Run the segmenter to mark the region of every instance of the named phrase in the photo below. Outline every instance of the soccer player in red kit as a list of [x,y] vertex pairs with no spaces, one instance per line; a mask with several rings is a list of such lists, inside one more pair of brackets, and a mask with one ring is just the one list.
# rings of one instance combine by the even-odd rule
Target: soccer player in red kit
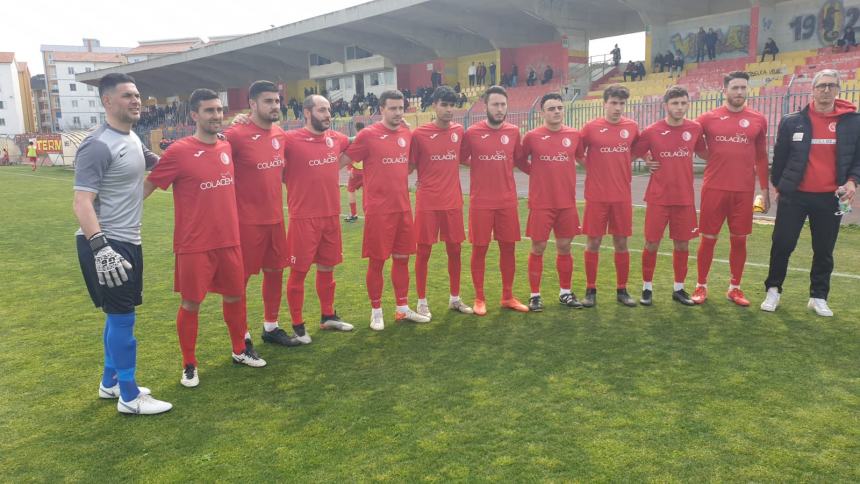
[[[354,222],[358,220],[357,209],[357,191],[363,187],[363,163],[359,160],[355,161],[347,167],[349,174],[348,182],[347,186],[348,202],[350,210],[350,214],[343,220],[346,222]],[[366,125],[361,122],[355,122],[355,129],[356,133],[360,132]]]
[[584,257],[587,288],[582,303],[585,308],[596,305],[596,284],[600,247],[604,234],[608,233],[613,235],[614,257],[616,273],[616,296],[618,301],[627,306],[636,306],[636,302],[628,293],[626,287],[628,281],[630,261],[627,242],[632,233],[631,148],[638,137],[638,126],[636,122],[623,116],[629,93],[628,89],[619,85],[611,85],[604,90],[604,117],[590,121],[581,130],[581,151],[579,159],[584,159],[586,169],[585,190],[585,207],[582,230],[588,236]]
[[551,230],[555,234],[557,255],[556,264],[560,287],[559,302],[564,306],[578,308],[583,307],[571,290],[573,263],[570,251],[573,237],[581,232],[576,203],[576,154],[580,141],[579,131],[564,125],[564,105],[562,97],[557,93],[550,93],[542,96],[540,104],[544,125],[524,135],[522,146],[523,163],[530,157],[527,170],[530,176],[529,193],[529,213],[526,234],[533,241],[528,263],[528,271],[531,293],[528,306],[531,311],[539,312],[543,310],[540,288],[543,265],[543,256]]
[[[280,113],[280,98],[277,86],[270,81],[255,81],[249,88],[250,117],[247,122],[234,124],[223,133],[232,148],[235,178],[236,203],[239,216],[239,229],[246,287],[250,276],[263,271],[262,290],[264,308],[263,341],[290,346],[301,344],[279,327],[278,320],[283,288],[283,269],[287,264],[286,236],[283,209],[283,193],[284,149],[286,134],[277,123]],[[250,335],[246,335],[246,344],[250,343]]]
[[643,130],[633,147],[633,159],[642,158],[649,154],[646,163],[650,167],[651,174],[645,195],[647,204],[644,229],[645,243],[642,255],[642,268],[643,288],[640,303],[647,306],[652,304],[653,286],[652,282],[660,243],[667,225],[674,245],[673,256],[674,280],[672,299],[684,305],[694,304],[684,287],[687,270],[689,240],[696,238],[697,230],[693,181],[693,159],[695,153],[704,151],[701,125],[685,118],[689,105],[689,95],[686,89],[680,86],[672,86],[665,93],[663,98],[666,117]]
[[418,299],[417,312],[429,318],[431,314],[426,296],[428,264],[433,244],[441,238],[445,242],[448,259],[449,284],[450,290],[449,309],[472,315],[473,310],[460,299],[461,245],[465,238],[462,207],[463,199],[459,175],[460,153],[464,130],[462,125],[452,122],[458,96],[449,86],[440,86],[433,92],[432,103],[436,116],[435,120],[413,130],[410,157],[411,167],[417,168],[418,178],[416,197],[415,224],[418,245],[415,266]]
[[752,208],[755,192],[755,182],[757,177],[767,213],[770,206],[768,177],[767,120],[763,115],[746,107],[746,99],[748,94],[749,74],[735,70],[724,77],[724,105],[700,116],[696,121],[702,126],[707,147],[707,162],[702,183],[699,226],[701,237],[697,255],[698,283],[692,298],[695,303],[702,304],[707,298],[707,280],[718,235],[721,230],[723,222],[727,221],[730,233],[730,251],[729,260],[731,279],[727,295],[729,300],[740,306],[748,306],[749,302],[740,288],[746,257],[746,240],[752,229]]
[[505,122],[507,111],[507,92],[502,86],[490,86],[482,96],[487,110],[487,120],[472,125],[465,134],[462,147],[461,162],[470,166],[469,239],[473,246],[471,261],[471,273],[475,292],[474,313],[481,316],[487,314],[484,290],[484,279],[486,256],[491,239],[495,238],[499,246],[503,292],[500,306],[522,312],[528,312],[528,307],[514,297],[513,290],[515,271],[515,243],[520,240],[517,194],[513,171],[515,160],[521,158],[520,132],[518,126]]
[[372,306],[370,328],[379,331],[384,329],[384,320],[381,305],[385,259],[392,258],[391,279],[396,298],[395,319],[424,323],[431,319],[408,308],[409,271],[408,266],[409,255],[415,252],[416,246],[412,214],[408,188],[408,167],[411,133],[402,123],[404,110],[404,97],[399,91],[389,90],[381,93],[378,100],[383,121],[363,129],[340,159],[341,166],[346,166],[354,160],[364,160],[364,197],[363,201],[365,216],[362,256],[369,259],[366,279],[368,295]]
[[303,104],[305,123],[303,128],[287,132],[285,156],[286,166],[284,177],[286,183],[289,212],[289,227],[287,237],[288,251],[290,255],[290,273],[287,285],[287,296],[296,339],[304,345],[312,342],[305,329],[303,311],[305,278],[312,264],[316,264],[316,290],[319,298],[321,311],[320,328],[326,330],[351,331],[354,326],[341,320],[334,310],[335,283],[333,270],[335,266],[342,262],[342,238],[339,217],[340,211],[339,158],[350,142],[346,136],[331,129],[331,114],[329,101],[320,95],[311,95],[306,98]]
[[233,350],[233,362],[260,368],[266,364],[245,341],[247,327],[244,295],[244,276],[234,184],[234,170],[230,144],[217,138],[223,119],[223,108],[217,93],[208,89],[197,89],[191,94],[189,102],[191,115],[197,126],[195,134],[173,143],[166,151],[145,182],[144,197],[148,196],[157,188],[166,189],[172,185],[173,189],[175,220],[174,236],[175,272],[174,290],[181,294],[181,303],[177,317],[177,326],[184,367],[180,384],[189,388],[199,385],[197,368],[198,364],[195,354],[199,307],[208,291],[223,295],[223,316],[228,328]]

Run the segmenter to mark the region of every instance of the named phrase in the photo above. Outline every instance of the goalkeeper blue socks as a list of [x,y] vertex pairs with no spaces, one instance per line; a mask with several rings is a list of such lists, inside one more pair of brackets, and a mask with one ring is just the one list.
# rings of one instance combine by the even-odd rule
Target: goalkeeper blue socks
[[124,314],[107,314],[107,344],[108,352],[119,381],[120,393],[123,401],[129,402],[137,398],[140,393],[134,378],[136,358],[136,341],[133,335],[133,330],[135,319],[135,312]]
[[107,321],[106,319],[103,335],[104,357],[104,371],[102,381],[102,386],[106,388],[110,388],[117,384],[117,374],[108,349],[108,332],[109,330]]

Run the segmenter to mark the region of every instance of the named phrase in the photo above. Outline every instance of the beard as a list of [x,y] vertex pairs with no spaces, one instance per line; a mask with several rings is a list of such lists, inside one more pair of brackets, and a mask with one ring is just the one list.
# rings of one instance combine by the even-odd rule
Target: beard
[[505,121],[506,117],[506,113],[501,115],[501,119],[497,120],[494,116],[487,112],[487,120],[490,125],[496,126],[500,125]]
[[327,128],[322,121],[311,115],[310,120],[311,124],[314,129],[315,130],[319,132],[324,132]]

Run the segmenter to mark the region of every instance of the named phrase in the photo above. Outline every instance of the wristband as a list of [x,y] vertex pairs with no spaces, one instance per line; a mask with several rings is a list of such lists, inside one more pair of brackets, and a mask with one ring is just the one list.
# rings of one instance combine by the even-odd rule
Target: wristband
[[91,249],[94,254],[101,250],[103,248],[109,245],[107,238],[103,232],[96,232],[88,241]]

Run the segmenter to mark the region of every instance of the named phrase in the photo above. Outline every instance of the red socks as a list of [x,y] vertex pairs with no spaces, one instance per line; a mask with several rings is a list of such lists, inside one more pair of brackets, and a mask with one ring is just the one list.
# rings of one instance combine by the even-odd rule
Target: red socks
[[368,259],[368,268],[366,276],[366,283],[368,295],[372,308],[377,309],[381,308],[381,301],[383,286],[383,271],[385,260],[374,259]]
[[543,256],[530,253],[528,260],[528,274],[531,293],[540,293],[541,278],[543,269]]
[[408,302],[409,278],[408,257],[400,258],[396,258],[392,257],[391,278],[392,285],[394,289],[396,300],[396,304],[399,306],[406,306]]
[[272,323],[278,321],[279,313],[282,297],[283,271],[269,272],[263,271],[262,291],[264,307],[264,317],[266,322]]
[[678,283],[682,283],[685,281],[687,274],[689,251],[681,251],[675,250],[673,253],[674,282]]
[[746,260],[747,254],[746,244],[747,238],[746,236],[730,236],[730,247],[729,262],[731,273],[731,285],[740,286]]
[[586,286],[588,289],[592,289],[596,288],[596,282],[599,259],[599,252],[592,252],[586,249],[584,252],[584,261],[586,277]]
[[241,354],[245,349],[245,335],[247,331],[246,310],[244,300],[240,300],[232,303],[222,302],[223,318],[227,325],[234,354]]
[[707,282],[709,272],[712,262],[714,253],[714,249],[717,239],[703,236],[700,239],[700,244],[698,248],[697,255],[698,284],[705,285]]
[[304,291],[305,280],[307,273],[295,269],[291,269],[287,283],[287,297],[292,325],[303,324],[303,313]]
[[507,300],[513,298],[513,287],[515,272],[515,242],[504,242],[498,241],[500,256],[499,262],[502,278],[502,299]]
[[461,258],[461,244],[448,242],[446,245],[446,250],[448,258],[448,267],[450,290],[450,295],[459,296],[460,288]]
[[350,213],[353,217],[357,215],[357,203],[355,202],[350,202],[349,205],[350,209]]
[[416,286],[418,298],[422,299],[426,298],[426,289],[427,283],[428,265],[432,249],[432,245],[426,244],[418,244],[415,262]]
[[629,252],[615,252],[614,257],[616,273],[617,289],[625,289],[628,281],[630,264],[630,257]]
[[333,305],[334,301],[336,283],[335,283],[333,271],[320,271],[318,270],[316,274],[316,288],[320,303],[321,315],[326,316],[334,315],[334,309]]
[[180,347],[183,357],[183,367],[189,364],[197,366],[197,362],[195,354],[196,342],[198,331],[198,312],[188,311],[180,306],[177,316],[177,330]]
[[652,282],[655,270],[657,258],[657,251],[652,252],[646,249],[643,249],[642,254],[642,278],[643,282]]
[[559,281],[560,290],[570,290],[573,270],[573,257],[569,254],[564,255],[557,255],[556,261],[556,265]]
[[475,298],[478,300],[485,301],[484,284],[484,278],[486,262],[486,255],[488,250],[488,246],[479,245],[481,246],[473,245],[471,257],[471,273],[475,294]]

